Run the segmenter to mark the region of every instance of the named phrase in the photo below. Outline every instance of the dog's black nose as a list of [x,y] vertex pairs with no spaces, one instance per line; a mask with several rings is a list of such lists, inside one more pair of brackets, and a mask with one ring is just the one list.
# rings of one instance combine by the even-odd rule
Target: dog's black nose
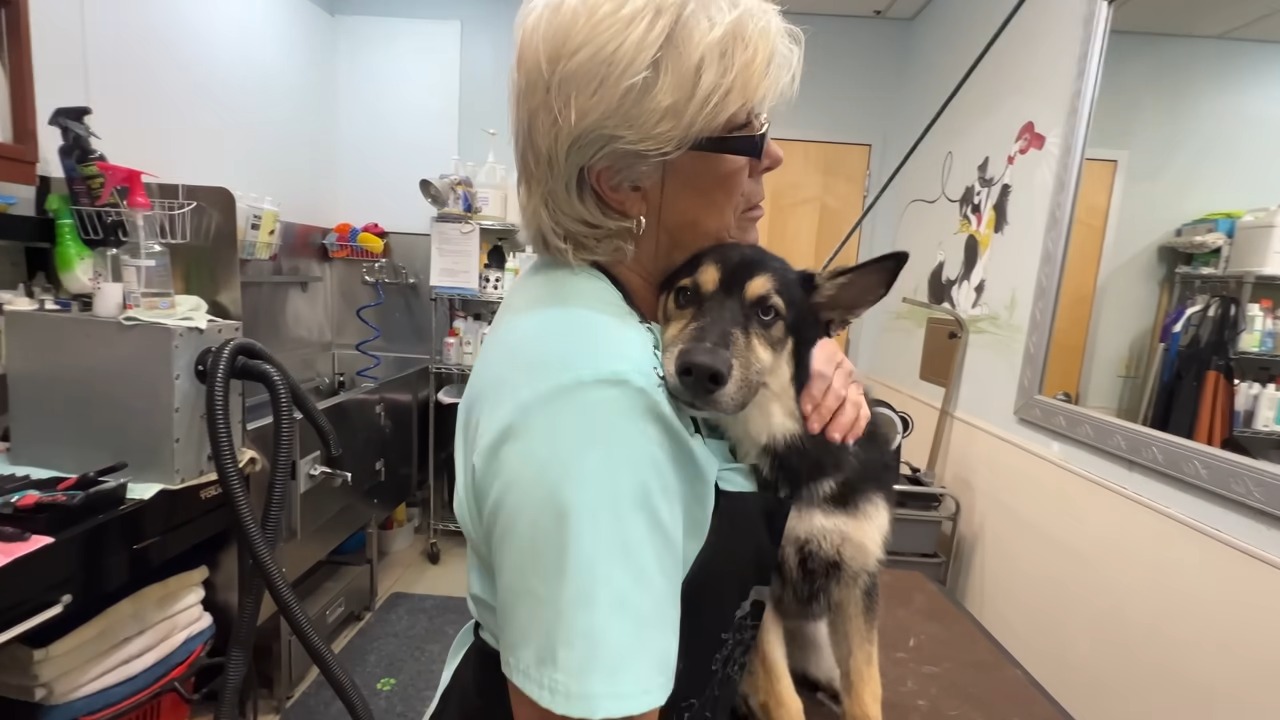
[[676,373],[682,388],[696,398],[704,398],[714,395],[727,385],[731,371],[732,363],[729,353],[722,349],[705,346],[692,346],[681,351],[676,360]]

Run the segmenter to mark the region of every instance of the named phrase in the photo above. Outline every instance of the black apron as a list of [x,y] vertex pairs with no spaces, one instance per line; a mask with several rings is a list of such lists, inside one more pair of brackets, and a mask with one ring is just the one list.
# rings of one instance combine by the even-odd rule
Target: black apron
[[[740,685],[758,633],[789,510],[787,502],[761,492],[730,492],[717,489],[708,535],[682,584],[679,650],[673,691],[659,713],[662,720],[723,720],[736,717]],[[499,652],[482,639],[477,622],[475,637],[441,694],[431,720],[507,720],[513,717]]]

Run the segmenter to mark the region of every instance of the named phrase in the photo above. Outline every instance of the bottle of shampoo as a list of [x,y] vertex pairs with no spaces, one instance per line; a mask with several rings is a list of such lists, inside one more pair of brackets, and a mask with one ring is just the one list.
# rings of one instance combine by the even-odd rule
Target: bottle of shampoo
[[1274,354],[1276,349],[1276,329],[1272,301],[1265,298],[1260,301],[1261,308],[1263,315],[1263,326],[1262,335],[1259,348],[1262,353]]
[[1256,430],[1269,431],[1275,429],[1277,411],[1280,410],[1280,392],[1273,381],[1265,387],[1259,394],[1255,409],[1252,428]]

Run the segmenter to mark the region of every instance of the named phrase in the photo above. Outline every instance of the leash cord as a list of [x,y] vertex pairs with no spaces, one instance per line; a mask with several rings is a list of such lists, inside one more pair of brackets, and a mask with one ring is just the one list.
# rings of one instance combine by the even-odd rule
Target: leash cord
[[1018,0],[1015,4],[937,110],[867,206],[844,237],[837,245],[822,265],[822,270],[826,270],[858,231],[871,211],[877,204],[890,186],[972,75],[1024,5],[1027,0]]

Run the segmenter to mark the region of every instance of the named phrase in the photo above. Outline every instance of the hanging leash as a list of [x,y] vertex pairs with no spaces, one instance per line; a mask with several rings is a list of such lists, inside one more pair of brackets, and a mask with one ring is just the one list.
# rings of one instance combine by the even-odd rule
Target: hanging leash
[[1027,0],[1018,0],[941,105],[931,118],[884,183],[850,229],[824,262],[821,269],[826,270],[858,231],[866,218],[907,163],[972,75],[1024,5]]

